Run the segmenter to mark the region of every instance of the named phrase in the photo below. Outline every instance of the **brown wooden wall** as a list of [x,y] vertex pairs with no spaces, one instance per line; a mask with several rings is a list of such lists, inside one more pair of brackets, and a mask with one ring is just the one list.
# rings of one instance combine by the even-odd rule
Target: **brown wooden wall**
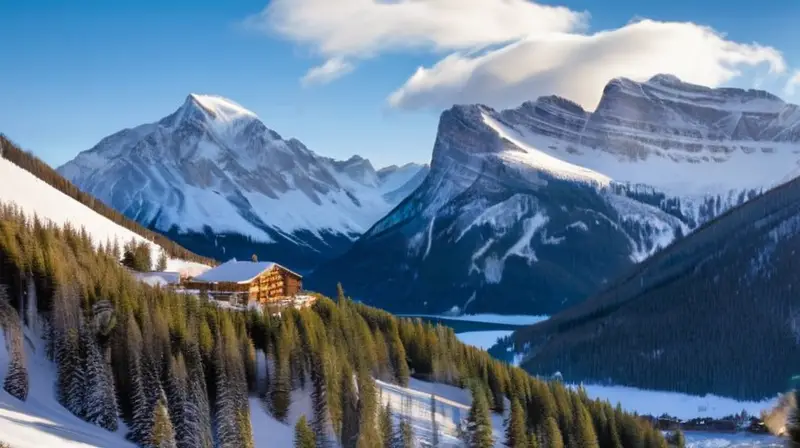
[[302,288],[302,278],[278,266],[276,266],[271,269],[263,273],[250,284],[250,301],[268,302],[273,301],[281,298],[295,296]]
[[278,300],[282,298],[296,296],[302,289],[302,277],[278,266],[276,266],[271,269],[263,272],[251,282],[246,284],[221,282],[220,283],[188,282],[184,284],[187,289],[195,289],[205,291],[212,293],[242,292],[247,293],[250,301],[257,301],[261,303],[269,302]]

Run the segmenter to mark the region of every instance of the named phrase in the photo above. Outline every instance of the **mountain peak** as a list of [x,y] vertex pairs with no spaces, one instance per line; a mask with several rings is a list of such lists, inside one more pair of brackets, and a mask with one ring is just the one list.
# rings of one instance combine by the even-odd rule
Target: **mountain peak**
[[221,96],[208,94],[202,94],[190,93],[187,97],[186,104],[191,104],[201,109],[212,116],[214,119],[226,122],[230,122],[242,118],[258,118],[255,113],[245,108],[236,102]]
[[656,74],[650,78],[647,82],[649,83],[653,83],[665,85],[679,85],[683,82],[676,76],[672,74]]

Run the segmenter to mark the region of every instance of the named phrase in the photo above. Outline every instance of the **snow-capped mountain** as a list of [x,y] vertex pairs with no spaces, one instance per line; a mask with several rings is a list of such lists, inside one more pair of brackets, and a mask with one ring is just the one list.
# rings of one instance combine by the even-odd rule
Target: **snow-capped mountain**
[[124,130],[107,137],[60,168],[60,172],[81,188],[141,223],[162,232],[198,253],[219,258],[248,257],[253,253],[303,270],[346,249],[356,238],[403,199],[391,193],[398,189],[412,190],[422,182],[413,175],[428,168],[412,164],[405,170],[379,175],[368,160],[355,156],[343,162],[317,155],[296,139],[285,139],[264,125],[254,113],[232,101],[218,96],[190,94],[177,111],[157,122]]
[[307,283],[326,292],[339,280],[353,297],[397,311],[431,313],[452,311],[551,314],[579,301],[633,265],[720,213],[797,174],[800,149],[800,114],[797,107],[761,90],[715,89],[684,83],[671,75],[658,75],[643,83],[620,78],[608,82],[596,111],[590,113],[569,100],[552,96],[525,103],[516,109],[499,111],[480,105],[455,106],[441,115],[430,172],[421,186],[368,232],[342,257],[318,269]]

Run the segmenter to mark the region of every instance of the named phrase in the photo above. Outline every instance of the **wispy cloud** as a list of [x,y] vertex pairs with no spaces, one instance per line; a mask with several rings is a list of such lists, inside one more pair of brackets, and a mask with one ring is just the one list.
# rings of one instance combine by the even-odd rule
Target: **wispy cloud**
[[770,73],[782,73],[787,69],[781,53],[772,48],[751,44],[741,44],[727,40],[712,29],[689,23],[669,23],[644,20],[614,30],[588,35],[562,33],[527,37],[504,47],[475,56],[453,53],[428,68],[419,68],[402,87],[390,95],[389,101],[393,106],[410,109],[448,107],[455,103],[483,103],[501,107],[517,105],[524,99],[534,99],[540,95],[557,94],[567,97],[590,109],[595,107],[608,80],[620,76],[643,80],[659,73],[671,73],[686,81],[712,86],[717,86],[739,75],[742,67],[764,64]]
[[441,52],[482,48],[516,40],[535,31],[541,33],[572,31],[583,27],[589,15],[575,12],[563,7],[544,6],[524,0],[272,0],[263,11],[246,19],[245,26],[307,45],[317,54],[327,59],[338,58],[350,61],[372,57],[388,51],[423,49]]
[[311,68],[301,79],[301,83],[305,86],[316,84],[323,84],[328,83],[349,73],[354,70],[354,66],[350,63],[340,58],[333,58],[328,60],[323,64],[319,66]]

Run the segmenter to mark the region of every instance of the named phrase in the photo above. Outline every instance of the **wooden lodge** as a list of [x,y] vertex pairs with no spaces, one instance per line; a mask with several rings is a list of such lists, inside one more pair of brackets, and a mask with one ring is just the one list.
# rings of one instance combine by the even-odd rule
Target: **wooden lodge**
[[298,295],[302,289],[302,276],[276,263],[266,262],[238,261],[233,259],[185,282],[185,288],[191,290],[197,290],[208,295],[215,300],[226,301],[232,304],[245,306],[250,304],[275,305],[282,304]]

